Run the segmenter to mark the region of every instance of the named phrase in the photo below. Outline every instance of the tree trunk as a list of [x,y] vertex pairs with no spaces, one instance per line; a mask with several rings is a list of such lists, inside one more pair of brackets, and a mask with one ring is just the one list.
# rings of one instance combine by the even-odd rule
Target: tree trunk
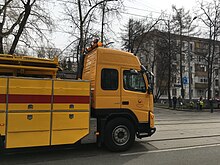
[[9,54],[14,54],[16,47],[18,43],[20,37],[22,33],[27,21],[31,11],[31,6],[29,3],[25,5],[25,13],[23,18],[20,24],[17,34],[15,36],[14,40],[10,49]]
[[168,93],[169,107],[172,107],[172,103],[170,90],[171,82],[171,64],[172,66],[171,57],[171,42],[170,27],[170,23],[168,19],[168,61],[169,59],[168,64],[169,62],[168,69],[168,86],[167,90],[168,88]]
[[84,62],[83,57],[82,51],[83,47],[83,22],[82,13],[81,2],[82,1],[78,0],[78,8],[80,20],[80,33],[79,46],[78,53],[80,61],[79,59],[79,62],[77,71],[78,75],[77,73],[77,78],[82,78],[83,60]]
[[4,38],[0,37],[0,54],[4,54],[3,43],[3,39]]
[[[3,42],[3,38],[4,37],[0,36],[0,54],[3,54],[4,53]],[[1,23],[0,24],[0,32],[2,32],[3,28],[2,26],[4,25]]]
[[208,101],[211,97],[211,57],[212,51],[211,53],[212,41],[212,33],[211,24],[210,24],[209,39],[209,52],[207,61],[208,63],[207,69],[208,73],[207,72],[208,76],[208,90],[207,88],[208,96]]

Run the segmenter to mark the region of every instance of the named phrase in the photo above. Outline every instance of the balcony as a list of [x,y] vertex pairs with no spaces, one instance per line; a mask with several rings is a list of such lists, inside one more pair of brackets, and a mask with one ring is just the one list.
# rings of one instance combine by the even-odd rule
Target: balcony
[[208,83],[195,83],[195,88],[198,89],[207,89],[208,87]]
[[195,71],[195,77],[207,77],[208,73],[207,72]]

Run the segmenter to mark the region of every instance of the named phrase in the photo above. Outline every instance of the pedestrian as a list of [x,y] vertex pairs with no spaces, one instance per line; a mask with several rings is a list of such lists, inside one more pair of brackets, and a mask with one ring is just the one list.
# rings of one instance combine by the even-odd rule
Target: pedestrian
[[183,102],[182,101],[182,97],[180,95],[178,98],[179,107],[182,108]]
[[211,111],[212,114],[213,112],[213,110],[214,98],[212,98],[209,100]]
[[177,97],[175,96],[173,96],[173,109],[175,110],[176,109]]
[[199,109],[202,110],[204,102],[203,101],[203,97],[201,96],[199,100]]

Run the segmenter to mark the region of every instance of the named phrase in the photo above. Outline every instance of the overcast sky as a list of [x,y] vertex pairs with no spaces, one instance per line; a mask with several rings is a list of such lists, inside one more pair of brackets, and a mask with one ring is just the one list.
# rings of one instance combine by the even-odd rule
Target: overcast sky
[[[152,16],[156,18],[160,15],[161,11],[167,11],[167,13],[171,13],[173,3],[178,8],[183,7],[188,10],[192,10],[192,12],[194,7],[195,9],[196,4],[196,0],[125,0],[124,3],[125,7],[125,11],[123,11],[121,20],[119,21],[115,20],[113,27],[115,34],[109,34],[112,36],[116,36],[114,37],[120,39],[120,31],[127,22],[129,18],[133,18],[140,19],[152,14]],[[71,42],[67,35],[58,33],[54,35],[50,38],[54,40],[57,47],[62,49],[64,48]],[[121,44],[114,44],[115,47],[120,48],[117,46]]]

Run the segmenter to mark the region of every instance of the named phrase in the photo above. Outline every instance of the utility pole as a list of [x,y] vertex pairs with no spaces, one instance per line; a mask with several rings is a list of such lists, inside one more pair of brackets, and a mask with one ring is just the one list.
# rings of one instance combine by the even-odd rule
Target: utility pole
[[180,75],[181,89],[181,95],[183,100],[185,96],[184,94],[183,81],[183,72],[182,68],[183,70],[182,62],[183,58],[182,60],[182,46],[183,42],[182,35],[182,16],[179,16],[180,21],[179,19],[180,27],[180,45],[179,49],[180,53]]
[[104,40],[104,26],[105,22],[104,24],[105,18],[105,9],[107,2],[107,0],[104,0],[103,4],[102,13],[102,20],[101,33],[101,40],[102,44]]
[[103,0],[102,5],[103,3],[102,10],[102,17],[101,30],[101,40],[102,44],[104,40],[104,32],[105,18],[105,10],[107,3],[107,2],[114,1],[119,1],[117,0]]
[[191,59],[190,46],[190,40],[189,31],[188,34],[188,72],[189,86],[189,102],[190,102],[192,98],[191,85],[192,82],[191,81],[192,76],[191,65],[190,63],[192,58]]
[[190,102],[192,98],[192,93],[191,88],[192,80],[191,82],[192,74],[191,65],[190,65],[192,58],[190,51],[193,51],[191,50],[190,49],[190,38],[189,33],[192,22],[196,19],[197,19],[196,15],[191,21],[188,28],[188,72],[189,86],[189,102]]
[[168,25],[167,23],[168,29],[168,56],[170,64],[168,68],[168,95],[169,103],[169,107],[172,107],[171,94],[170,93],[171,79],[171,65],[172,67],[171,62],[171,40],[170,25],[170,20],[168,20]]

